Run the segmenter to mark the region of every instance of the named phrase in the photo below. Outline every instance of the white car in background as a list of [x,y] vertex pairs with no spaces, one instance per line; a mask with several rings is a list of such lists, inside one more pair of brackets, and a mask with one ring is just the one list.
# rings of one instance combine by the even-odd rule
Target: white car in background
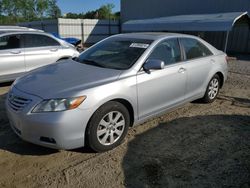
[[0,26],[0,83],[14,80],[18,77],[33,69],[57,62],[59,60],[71,58],[78,57],[79,53],[74,47],[74,46],[68,43],[49,34],[42,31],[23,27],[11,26]]

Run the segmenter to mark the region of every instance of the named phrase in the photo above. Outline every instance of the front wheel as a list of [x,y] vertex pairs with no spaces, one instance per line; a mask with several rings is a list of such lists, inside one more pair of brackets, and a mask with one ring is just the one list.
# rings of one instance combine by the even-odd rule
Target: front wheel
[[215,100],[219,93],[220,87],[220,79],[218,75],[216,75],[218,74],[214,75],[212,79],[210,80],[206,90],[206,92],[203,98],[202,97],[203,102],[207,103],[211,103]]
[[119,145],[122,141],[126,135],[129,127],[130,122],[130,118],[129,113],[126,107],[120,103],[115,101],[112,101],[105,104],[98,109],[93,115],[88,125],[87,132],[87,140],[88,144],[94,151],[99,152],[110,150]]

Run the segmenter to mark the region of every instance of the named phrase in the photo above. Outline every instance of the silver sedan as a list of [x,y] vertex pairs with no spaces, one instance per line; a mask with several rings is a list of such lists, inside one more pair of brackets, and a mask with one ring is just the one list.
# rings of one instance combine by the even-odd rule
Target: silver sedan
[[207,103],[213,102],[216,98],[227,77],[227,59],[226,54],[216,49],[202,39],[188,35],[161,33],[133,33],[112,36],[98,43],[81,54],[78,58],[51,65],[34,71],[16,80],[10,90],[6,102],[7,112],[11,126],[17,135],[29,142],[48,147],[60,149],[71,149],[88,145],[94,150],[99,152],[109,150],[119,145],[125,137],[129,127],[140,123],[163,112],[169,111],[191,101],[199,99]]

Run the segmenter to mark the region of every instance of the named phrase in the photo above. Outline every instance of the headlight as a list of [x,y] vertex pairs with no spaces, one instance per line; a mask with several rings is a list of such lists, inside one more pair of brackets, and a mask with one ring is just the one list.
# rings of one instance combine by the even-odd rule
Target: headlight
[[47,112],[56,112],[68,110],[74,109],[78,107],[86,98],[86,96],[80,96],[82,97],[78,97],[63,99],[51,99],[42,101],[42,102],[35,107],[32,111],[32,113]]

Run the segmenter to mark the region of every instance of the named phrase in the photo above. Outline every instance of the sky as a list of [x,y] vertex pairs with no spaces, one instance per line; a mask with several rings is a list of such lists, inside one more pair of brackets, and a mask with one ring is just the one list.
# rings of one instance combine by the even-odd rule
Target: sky
[[102,5],[106,4],[111,3],[115,5],[115,9],[114,7],[113,11],[114,12],[120,11],[120,0],[57,0],[57,4],[60,8],[63,14],[70,12],[75,13],[80,13],[95,10],[99,8]]

